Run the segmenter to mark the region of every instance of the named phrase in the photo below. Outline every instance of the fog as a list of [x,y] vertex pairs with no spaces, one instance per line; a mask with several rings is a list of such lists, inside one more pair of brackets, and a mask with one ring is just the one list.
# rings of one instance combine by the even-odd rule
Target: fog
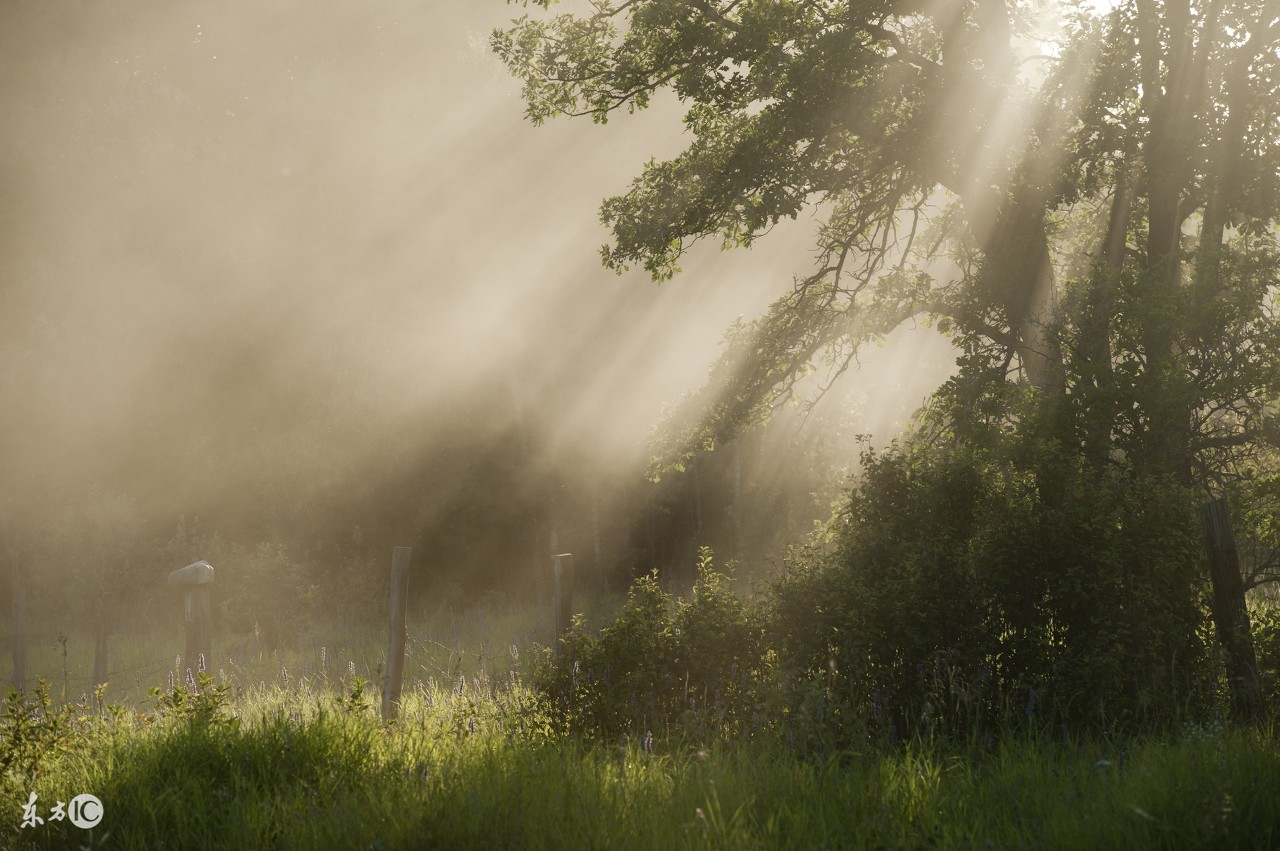
[[[96,522],[97,563],[127,557],[131,573],[157,576],[207,553],[178,547],[172,564],[136,542],[196,522],[231,541],[288,543],[305,563],[355,543],[379,554],[400,543],[424,549],[427,567],[478,593],[539,567],[547,546],[587,552],[606,530],[602,570],[646,570],[661,547],[635,548],[634,531],[671,495],[646,482],[647,437],[665,408],[704,382],[724,330],[736,316],[755,317],[808,269],[812,220],[785,223],[747,252],[698,246],[674,281],[659,286],[639,272],[616,276],[600,267],[599,202],[624,190],[648,158],[674,156],[683,146],[679,105],[669,98],[600,127],[582,118],[535,127],[525,120],[518,87],[488,50],[488,33],[519,11],[500,2],[38,2],[0,5],[0,216],[0,524],[11,574],[34,577],[53,563],[58,539]],[[811,500],[788,517],[797,530],[826,510],[830,494],[812,495],[815,480],[837,487],[857,457],[859,432],[888,441],[952,367],[949,344],[930,330],[905,328],[871,351],[805,425],[789,420],[753,444],[747,476],[756,494],[784,493],[791,475]],[[722,452],[702,473],[726,483],[731,456]],[[823,446],[824,471],[797,462],[806,447]],[[124,551],[106,544],[116,532],[133,536]],[[712,506],[716,481],[700,483]]]

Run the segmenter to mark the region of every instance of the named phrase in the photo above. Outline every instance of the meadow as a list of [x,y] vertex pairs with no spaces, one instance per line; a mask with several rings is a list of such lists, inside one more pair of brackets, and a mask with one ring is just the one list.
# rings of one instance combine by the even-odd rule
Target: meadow
[[[6,768],[0,812],[0,848],[369,848],[1280,848],[1280,748],[1271,729],[1188,723],[1178,732],[1157,737],[1065,737],[1032,731],[1000,741],[873,741],[856,748],[803,747],[774,730],[728,738],[669,728],[607,742],[570,733],[527,682],[550,637],[546,617],[513,603],[460,612],[418,612],[410,621],[406,689],[398,719],[386,724],[379,715],[377,686],[386,640],[374,625],[268,648],[252,635],[229,638],[209,680],[192,687],[182,675],[158,677],[147,695],[132,680],[62,704],[56,679],[43,709],[38,694],[9,699],[4,714]],[[47,818],[54,803],[87,791],[103,801],[103,821],[89,830]],[[152,635],[119,642],[112,668],[146,659],[169,635]],[[32,653],[31,669],[61,671],[61,644]],[[23,827],[23,806],[33,792],[41,823]],[[67,642],[67,677],[89,663]],[[602,598],[587,604],[597,624],[616,602]]]

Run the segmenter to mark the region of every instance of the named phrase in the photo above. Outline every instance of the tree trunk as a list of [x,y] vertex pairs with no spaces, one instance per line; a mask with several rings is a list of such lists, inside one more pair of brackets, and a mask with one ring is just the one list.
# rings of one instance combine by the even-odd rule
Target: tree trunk
[[1061,356],[1049,339],[1046,329],[1053,315],[1053,275],[1045,226],[1046,202],[1028,190],[1016,192],[1013,200],[1006,203],[1000,212],[992,239],[984,248],[985,259],[982,274],[984,285],[1004,309],[1010,326],[1020,343],[1017,354],[1029,384],[1043,390],[1060,393],[1062,389]]
[[1206,551],[1209,561],[1213,594],[1212,610],[1218,637],[1224,649],[1233,715],[1237,720],[1252,721],[1261,717],[1263,705],[1257,673],[1257,663],[1239,565],[1236,542],[1225,500],[1217,499],[1202,504],[1201,513]]
[[1079,351],[1076,360],[1082,380],[1093,390],[1085,416],[1083,442],[1086,456],[1095,469],[1102,470],[1111,456],[1113,427],[1117,412],[1108,390],[1113,383],[1111,336],[1117,283],[1122,271],[1133,195],[1133,167],[1128,161],[1121,166],[1112,198],[1107,230],[1101,247],[1102,263],[1094,268],[1086,303],[1081,307]]
[[[1147,196],[1148,226],[1145,265],[1141,281],[1146,310],[1142,339],[1146,362],[1142,382],[1147,420],[1146,439],[1147,463],[1155,470],[1188,485],[1191,480],[1190,436],[1191,418],[1186,375],[1177,358],[1177,322],[1181,283],[1181,246],[1182,206],[1192,175],[1189,140],[1196,113],[1193,29],[1187,0],[1170,0],[1164,6],[1164,21],[1151,0],[1138,0],[1138,43],[1144,79],[1143,108],[1149,121],[1144,188]],[[1158,35],[1162,22],[1177,39],[1167,52]]]

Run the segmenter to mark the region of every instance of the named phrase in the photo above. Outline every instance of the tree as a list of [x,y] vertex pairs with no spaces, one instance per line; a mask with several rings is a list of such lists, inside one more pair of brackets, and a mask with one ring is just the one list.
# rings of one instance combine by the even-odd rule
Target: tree
[[[614,233],[602,260],[616,271],[638,263],[659,281],[675,274],[683,251],[701,238],[718,237],[725,247],[750,245],[778,222],[811,207],[820,211],[816,266],[759,319],[733,328],[712,380],[672,427],[677,460],[768,417],[821,355],[839,375],[864,343],[917,314],[930,314],[955,335],[962,353],[958,391],[970,405],[1017,382],[1029,385],[1060,412],[1046,420],[1099,466],[1123,455],[1182,482],[1209,482],[1271,441],[1270,412],[1280,381],[1271,299],[1276,283],[1276,223],[1280,216],[1280,81],[1277,77],[1280,5],[1272,0],[1125,0],[1103,15],[1069,4],[1061,22],[1042,22],[1030,4],[1013,0],[962,0],[952,3],[827,0],[591,0],[583,14],[525,15],[493,35],[493,48],[522,83],[530,120],[582,114],[604,123],[620,110],[642,109],[665,88],[683,103],[691,144],[676,158],[648,163],[627,193],[604,201],[601,217]],[[520,2],[550,11],[550,0]]]

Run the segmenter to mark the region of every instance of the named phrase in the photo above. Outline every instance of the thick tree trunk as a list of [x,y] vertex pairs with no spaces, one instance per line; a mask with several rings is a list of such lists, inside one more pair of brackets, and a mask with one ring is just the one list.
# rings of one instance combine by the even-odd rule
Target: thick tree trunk
[[977,285],[989,302],[1002,308],[1015,342],[1016,353],[1028,382],[1038,388],[1060,394],[1063,389],[1061,354],[1046,332],[1053,317],[1053,294],[1054,282],[1045,223],[1047,201],[1037,192],[1024,188],[1017,188],[1007,197],[984,188],[965,196],[965,208],[971,230],[983,249],[984,260]]
[[1086,456],[1095,469],[1101,469],[1111,456],[1113,427],[1117,412],[1108,390],[1113,383],[1111,335],[1117,283],[1122,270],[1133,197],[1133,166],[1126,161],[1120,168],[1110,208],[1107,229],[1101,248],[1101,262],[1094,270],[1086,303],[1081,307],[1079,347],[1076,360],[1081,377],[1093,390],[1085,416],[1083,442]]
[[[1238,191],[1248,123],[1250,92],[1250,73],[1256,51],[1253,37],[1236,49],[1224,80],[1227,115],[1222,134],[1215,147],[1206,194],[1205,208],[1197,256],[1197,278],[1211,290],[1218,273],[1225,229],[1231,210],[1231,203]],[[1257,39],[1265,43],[1268,30]]]
[[1160,40],[1160,10],[1149,0],[1138,0],[1138,32],[1143,81],[1143,109],[1149,121],[1144,188],[1147,196],[1148,228],[1142,284],[1147,305],[1142,341],[1146,359],[1143,384],[1145,398],[1147,463],[1155,470],[1188,485],[1191,480],[1191,409],[1186,385],[1188,380],[1177,356],[1177,322],[1181,283],[1181,227],[1185,216],[1182,208],[1191,180],[1190,144],[1199,98],[1195,36],[1188,0],[1171,0],[1164,4],[1164,24],[1176,39],[1167,50]]
[[1219,499],[1204,503],[1201,508],[1206,553],[1209,560],[1213,593],[1213,615],[1219,639],[1224,649],[1233,714],[1238,720],[1251,721],[1261,717],[1263,706],[1257,671],[1257,663],[1241,576],[1235,538],[1226,501]]
[[1015,197],[1001,216],[995,239],[988,247],[983,275],[992,285],[1001,289],[999,295],[1011,327],[1020,342],[1017,354],[1030,384],[1043,390],[1060,393],[1062,389],[1061,356],[1047,334],[1047,328],[1053,317],[1053,276],[1045,224],[1045,204],[1042,199]]
[[1015,109],[1017,58],[1007,0],[978,0],[972,11],[972,23],[963,17],[943,17],[943,73],[938,126],[945,128],[944,162],[971,164],[953,188],[962,197],[970,229],[983,251],[983,264],[978,285],[989,301],[1003,309],[1025,377],[1034,386],[1061,395],[1064,388],[1060,353],[1046,331],[1053,318],[1054,281],[1045,222],[1049,202],[1046,190],[1027,178],[1040,165],[1042,156],[1055,159],[1044,151],[1007,150],[999,138],[1002,124]]

